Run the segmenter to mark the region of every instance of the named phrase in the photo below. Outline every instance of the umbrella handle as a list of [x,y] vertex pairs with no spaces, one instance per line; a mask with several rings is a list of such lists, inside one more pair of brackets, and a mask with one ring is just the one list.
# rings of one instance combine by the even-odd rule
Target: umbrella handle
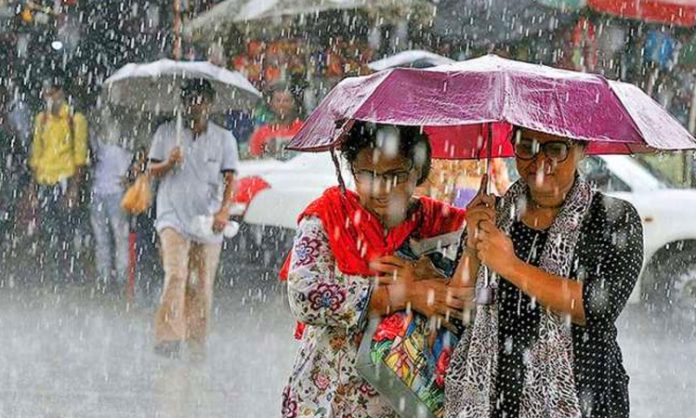
[[180,147],[182,143],[183,125],[183,121],[180,108],[178,107],[177,106],[176,117],[176,147]]
[[[491,285],[491,272],[487,266],[483,265],[484,273],[484,281],[483,285],[480,289],[480,294],[477,295],[477,303],[484,305],[488,305],[494,303],[494,290]],[[486,193],[490,195],[492,191],[492,179],[493,165],[492,158],[493,136],[493,123],[488,123],[488,131],[486,149],[487,147],[486,168],[487,179],[486,188]]]
[[493,135],[493,122],[487,124],[488,129],[487,138],[486,149],[487,147],[486,166],[487,181],[486,188],[486,194],[492,194],[492,183],[493,163],[492,159]]

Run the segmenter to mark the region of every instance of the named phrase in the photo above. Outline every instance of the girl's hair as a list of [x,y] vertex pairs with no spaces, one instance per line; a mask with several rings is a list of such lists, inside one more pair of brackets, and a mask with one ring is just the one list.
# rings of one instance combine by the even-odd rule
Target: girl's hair
[[420,175],[416,184],[420,185],[426,181],[431,169],[431,148],[428,136],[417,126],[403,126],[383,124],[378,124],[356,121],[347,135],[341,148],[342,155],[347,162],[352,165],[361,151],[365,149],[383,148],[388,145],[383,143],[386,137],[396,138],[398,143],[398,154],[413,162],[413,167],[420,170]]

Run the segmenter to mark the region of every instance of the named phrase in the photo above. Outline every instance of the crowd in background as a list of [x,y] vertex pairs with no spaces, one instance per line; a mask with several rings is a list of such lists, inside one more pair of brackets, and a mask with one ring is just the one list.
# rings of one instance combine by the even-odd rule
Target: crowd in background
[[[109,44],[99,32],[100,15],[105,23],[113,12],[94,10],[94,29],[80,31],[84,45],[71,37],[77,23],[70,12],[45,32],[26,13],[0,33],[3,57],[7,64],[0,74],[0,150],[3,164],[0,205],[3,262],[22,250],[40,257],[34,267],[40,280],[53,280],[41,275],[85,276],[78,266],[93,270],[87,275],[120,288],[129,275],[157,278],[157,253],[151,213],[129,219],[119,208],[120,197],[144,165],[150,137],[161,120],[152,115],[137,115],[137,120],[117,120],[96,100],[104,77],[128,61],[150,61],[169,54],[168,49],[114,48],[120,59],[110,57]],[[583,14],[553,30],[548,36],[524,38],[513,42],[474,46],[452,39],[425,36],[423,26],[409,27],[406,21],[374,29],[364,15],[357,13],[349,20],[340,12],[337,22],[316,21],[314,26],[332,28],[317,35],[311,27],[256,35],[239,33],[224,45],[191,44],[185,57],[208,60],[244,74],[265,96],[254,110],[229,112],[220,122],[236,136],[242,158],[269,158],[284,160],[293,157],[282,147],[300,128],[307,115],[338,81],[346,77],[371,73],[368,63],[403,49],[425,49],[459,60],[490,52],[511,58],[582,71],[595,72],[636,84],[647,91],[687,127],[693,129],[690,111],[694,95],[696,60],[696,36],[691,30]],[[431,179],[422,192],[464,207],[484,168],[479,162],[435,162]],[[124,25],[123,43],[150,45],[161,36],[160,45],[170,43],[156,17],[162,13],[153,7],[130,14]],[[498,162],[494,171],[497,189],[502,192],[509,183],[505,165]],[[138,271],[129,271],[129,250],[135,243]],[[55,34],[62,40],[62,52],[46,46]],[[45,75],[64,66],[64,76],[45,82]],[[682,172],[667,171],[670,178],[683,181]],[[43,268],[48,263],[60,263],[59,268]],[[89,251],[91,240],[97,243],[94,253]]]

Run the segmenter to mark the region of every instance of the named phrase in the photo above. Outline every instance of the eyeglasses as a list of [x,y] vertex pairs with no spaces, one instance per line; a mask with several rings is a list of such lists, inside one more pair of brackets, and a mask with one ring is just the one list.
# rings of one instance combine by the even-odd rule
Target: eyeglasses
[[378,173],[372,170],[351,168],[357,182],[365,184],[376,182],[378,179],[386,184],[393,185],[400,185],[406,183],[410,178],[413,171],[413,166],[407,170],[386,172],[387,173]]
[[571,145],[567,142],[561,141],[552,141],[541,144],[537,140],[523,138],[514,143],[514,152],[516,157],[522,160],[533,160],[542,151],[546,157],[557,163],[562,163],[568,158]]

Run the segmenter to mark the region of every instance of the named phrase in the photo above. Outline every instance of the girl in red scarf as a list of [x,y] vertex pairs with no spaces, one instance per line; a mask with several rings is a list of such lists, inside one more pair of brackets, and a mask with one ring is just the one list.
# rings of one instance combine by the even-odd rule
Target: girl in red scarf
[[283,396],[283,417],[291,418],[299,416],[325,417],[382,418],[397,416],[393,410],[355,370],[356,352],[367,317],[405,309],[409,305],[416,311],[428,316],[445,316],[453,310],[461,310],[464,298],[471,293],[449,285],[437,275],[427,258],[412,264],[392,255],[409,237],[426,238],[457,230],[463,227],[464,212],[428,198],[413,198],[416,187],[427,179],[430,167],[430,148],[428,138],[415,127],[376,126],[358,122],[353,127],[342,147],[343,156],[350,165],[356,184],[356,193],[335,188],[329,189],[300,215],[298,231],[292,251],[281,273],[288,281],[288,294],[291,309],[297,320],[305,324],[302,345]]

